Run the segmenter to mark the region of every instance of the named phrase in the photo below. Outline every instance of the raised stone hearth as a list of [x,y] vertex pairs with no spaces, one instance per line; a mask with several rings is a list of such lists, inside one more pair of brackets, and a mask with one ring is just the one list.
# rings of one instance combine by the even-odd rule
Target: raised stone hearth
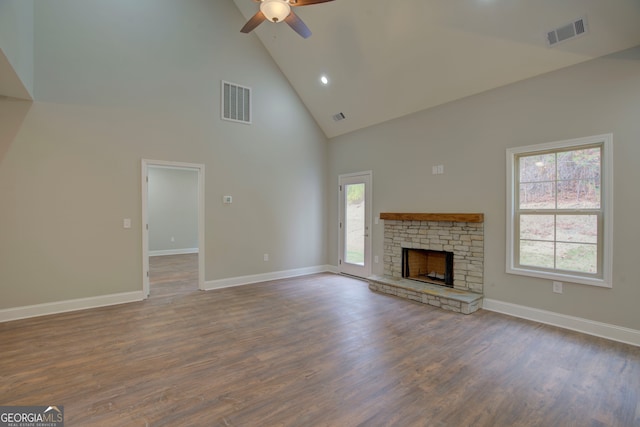
[[[374,276],[369,278],[369,289],[380,292],[439,307],[447,310],[469,314],[482,307],[484,250],[483,214],[437,214],[381,213],[380,218],[384,220],[384,276]],[[429,283],[403,278],[403,252],[405,248],[452,252],[454,257],[453,268],[453,288],[444,286],[440,283]]]
[[480,308],[482,301],[482,295],[474,292],[456,290],[444,286],[426,283],[422,283],[406,279],[393,279],[389,277],[381,276],[373,276],[368,278],[369,288],[374,291],[396,296],[430,305],[444,309],[465,314],[470,314],[476,311]]

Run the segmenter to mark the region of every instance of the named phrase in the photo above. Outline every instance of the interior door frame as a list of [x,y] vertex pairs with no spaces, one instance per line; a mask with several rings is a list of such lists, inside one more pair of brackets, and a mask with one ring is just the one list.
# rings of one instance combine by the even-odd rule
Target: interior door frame
[[142,159],[141,163],[142,201],[142,246],[143,272],[142,282],[143,298],[148,298],[150,292],[149,281],[149,239],[148,220],[149,216],[148,197],[148,172],[150,167],[159,167],[192,170],[197,172],[198,198],[197,206],[198,238],[198,287],[201,291],[205,289],[205,227],[204,204],[205,191],[204,187],[205,183],[205,165],[201,164],[156,160]]
[[[339,245],[338,252],[339,256],[338,263],[338,269],[340,273],[352,275],[359,277],[367,277],[371,275],[372,269],[372,192],[373,178],[371,170],[338,175],[338,194],[339,198],[338,209],[338,231],[339,235],[338,244]],[[355,272],[353,268],[347,268],[347,264],[344,261],[344,228],[343,230],[345,208],[344,203],[345,198],[343,190],[344,181],[350,180],[358,177],[362,177],[365,184],[365,220],[364,265],[360,272]]]

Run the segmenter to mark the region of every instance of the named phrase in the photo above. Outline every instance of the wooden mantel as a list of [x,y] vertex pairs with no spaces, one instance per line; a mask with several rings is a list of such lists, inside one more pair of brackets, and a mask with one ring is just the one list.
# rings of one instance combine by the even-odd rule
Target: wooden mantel
[[484,214],[480,213],[380,213],[380,219],[385,220],[416,221],[438,221],[457,222],[480,223],[484,222]]

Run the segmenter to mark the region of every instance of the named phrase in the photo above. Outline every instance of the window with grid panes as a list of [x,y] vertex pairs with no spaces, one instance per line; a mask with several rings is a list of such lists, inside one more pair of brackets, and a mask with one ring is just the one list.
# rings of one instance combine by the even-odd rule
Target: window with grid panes
[[587,138],[516,148],[507,151],[508,191],[507,272],[511,273],[563,281],[610,287],[611,227],[611,135],[603,135]]

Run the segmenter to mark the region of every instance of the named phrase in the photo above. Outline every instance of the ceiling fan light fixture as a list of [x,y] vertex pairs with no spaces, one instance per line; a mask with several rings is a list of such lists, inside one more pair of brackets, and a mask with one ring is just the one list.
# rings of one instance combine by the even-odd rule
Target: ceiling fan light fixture
[[284,0],[263,0],[260,5],[260,9],[267,19],[273,22],[280,22],[284,20],[291,12],[290,6],[288,2]]

